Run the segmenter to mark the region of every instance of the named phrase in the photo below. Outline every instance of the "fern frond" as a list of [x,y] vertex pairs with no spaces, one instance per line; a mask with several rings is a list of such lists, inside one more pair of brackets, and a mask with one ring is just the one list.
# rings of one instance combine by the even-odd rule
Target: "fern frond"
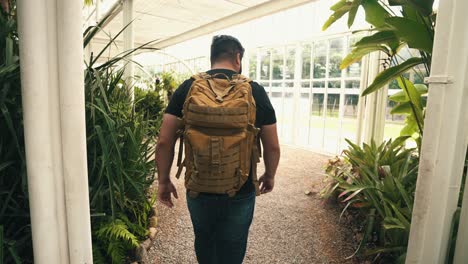
[[124,246],[120,241],[110,241],[107,248],[107,254],[111,257],[112,261],[112,263],[116,263],[120,264],[121,263],[125,263],[126,253],[127,251]]
[[138,240],[136,236],[130,232],[128,227],[125,222],[120,219],[116,219],[100,227],[96,232],[96,237],[102,240],[106,239],[110,241],[117,241],[122,240],[126,242],[131,247],[135,248],[139,246]]

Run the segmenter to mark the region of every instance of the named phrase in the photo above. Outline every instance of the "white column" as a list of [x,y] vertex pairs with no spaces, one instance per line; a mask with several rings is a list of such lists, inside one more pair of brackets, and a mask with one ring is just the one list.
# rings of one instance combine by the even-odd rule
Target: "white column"
[[30,208],[32,237],[34,249],[34,258],[36,263],[58,263],[62,261],[61,255],[65,254],[67,250],[60,246],[60,238],[58,226],[63,224],[64,219],[56,214],[60,213],[63,217],[63,211],[60,211],[56,195],[56,170],[58,165],[54,159],[54,150],[53,124],[58,120],[53,120],[54,107],[50,89],[49,74],[53,75],[49,70],[48,63],[50,59],[47,52],[50,48],[48,32],[48,6],[36,1],[19,0],[17,4],[18,12],[18,28],[20,40],[20,44],[22,95],[23,112],[28,182],[28,188],[30,200]]
[[360,146],[362,144],[363,140],[363,136],[364,116],[365,112],[366,98],[360,96],[366,87],[368,82],[369,56],[366,56],[362,59],[361,64],[361,78],[360,83],[361,87],[359,93],[358,108],[357,119],[356,140],[356,144]]
[[[458,200],[463,166],[467,144],[467,136],[468,88],[467,84],[468,54],[468,18],[465,11],[468,10],[468,2],[464,0],[455,0],[451,1],[441,1],[437,18],[437,22],[431,73],[429,80],[429,91],[423,140],[412,220],[408,251],[406,263],[444,263],[446,257],[451,224]],[[460,235],[456,249],[458,257],[456,263],[466,263],[466,259],[459,259],[466,254],[467,249],[459,247],[466,244],[466,214],[466,203],[462,215],[464,222],[460,222]]]
[[82,1],[65,1],[57,0],[57,4],[58,54],[59,73],[60,103],[62,138],[63,175],[65,181],[65,195],[67,219],[70,262],[72,264],[92,263],[91,229],[89,199],[87,167],[85,111],[84,84],[83,57],[83,45],[82,28],[80,24],[81,19]]
[[[134,49],[134,21],[133,23],[134,17],[134,0],[123,0],[123,27],[127,26],[123,33],[124,51],[126,51]],[[124,79],[129,86],[130,86],[132,99],[133,101],[134,95],[133,88],[134,66],[132,62],[133,58],[133,55],[129,55],[127,58],[129,60],[125,66]]]
[[[363,143],[370,143],[372,139],[378,144],[383,141],[383,136],[385,121],[385,112],[386,102],[387,88],[382,88],[377,91],[366,96],[365,103],[364,125],[364,130]],[[369,55],[369,65],[368,69],[367,82],[368,83],[364,84],[366,88],[373,82],[375,78],[380,72],[381,68],[380,64],[381,52],[375,52]]]
[[65,264],[70,263],[92,263],[91,238],[86,161],[86,149],[84,117],[83,61],[81,1],[69,1],[47,0],[47,2],[18,0],[18,25],[20,43],[22,98],[24,116],[25,142],[33,244],[35,263]]

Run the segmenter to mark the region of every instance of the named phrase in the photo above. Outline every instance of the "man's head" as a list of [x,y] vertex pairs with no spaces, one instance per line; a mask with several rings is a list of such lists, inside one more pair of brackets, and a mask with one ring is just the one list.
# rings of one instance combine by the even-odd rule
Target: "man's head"
[[228,35],[218,35],[213,37],[211,48],[211,54],[210,59],[212,68],[219,66],[229,67],[238,72],[241,73],[242,69],[242,65],[241,63],[244,52],[244,49],[238,39]]

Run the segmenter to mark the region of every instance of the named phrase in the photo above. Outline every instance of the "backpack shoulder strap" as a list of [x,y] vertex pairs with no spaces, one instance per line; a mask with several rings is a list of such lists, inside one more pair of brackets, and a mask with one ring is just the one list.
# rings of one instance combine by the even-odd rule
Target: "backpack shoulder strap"
[[250,83],[252,80],[245,76],[240,74],[234,74],[232,77],[231,82],[234,82],[236,84],[243,83],[245,82]]
[[213,77],[209,74],[205,72],[201,72],[199,73],[191,76],[195,80],[207,80],[212,78]]

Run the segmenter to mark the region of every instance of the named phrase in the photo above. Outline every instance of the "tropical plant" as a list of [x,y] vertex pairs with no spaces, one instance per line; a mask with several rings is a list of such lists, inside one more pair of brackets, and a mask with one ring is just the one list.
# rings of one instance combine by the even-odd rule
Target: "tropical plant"
[[159,132],[159,128],[162,122],[162,113],[166,106],[164,102],[159,93],[155,91],[150,89],[144,90],[138,87],[134,87],[135,112],[143,115],[144,119],[150,123],[151,127],[148,136],[153,137],[157,136]]
[[[366,249],[365,254],[382,254],[391,258],[393,262],[404,262],[409,233],[419,157],[413,150],[407,150],[402,147],[403,142],[410,137],[414,138],[420,152],[424,126],[425,105],[426,99],[422,96],[428,92],[427,86],[419,82],[430,74],[436,16],[432,9],[434,0],[341,0],[331,7],[333,13],[323,26],[324,30],[348,13],[348,27],[352,27],[359,7],[364,9],[366,21],[372,26],[368,35],[355,43],[351,51],[341,62],[340,68],[343,69],[361,60],[364,56],[374,52],[381,52],[386,56],[382,61],[383,70],[363,92],[362,96],[370,94],[389,84],[393,88],[398,88],[402,90],[388,98],[393,102],[392,114],[404,115],[406,124],[399,134],[403,137],[382,144],[378,147],[373,143],[359,147],[348,141],[349,150],[344,151],[344,163],[340,158],[329,164],[328,170],[330,185],[322,191],[324,196],[330,195],[336,191],[340,192],[339,196],[346,204],[344,211],[350,207],[359,207],[367,219],[366,231],[356,253],[360,253],[373,231],[378,234],[377,249],[373,250]],[[412,81],[409,72],[416,76]]]
[[171,98],[173,93],[176,89],[183,81],[184,80],[189,78],[190,76],[182,74],[178,74],[174,72],[161,72],[159,78],[158,77],[159,83],[156,85],[155,90],[161,92],[162,94],[166,94],[168,102]]
[[[369,255],[377,254],[379,258],[391,258],[396,263],[404,263],[406,248],[408,242],[418,165],[418,158],[414,149],[405,149],[404,144],[406,137],[401,137],[394,140],[390,140],[378,146],[373,141],[370,145],[364,143],[362,148],[348,140],[349,148],[343,152],[343,158],[338,158],[330,161],[326,169],[328,186],[322,190],[321,195],[326,198],[334,194],[345,204],[342,214],[350,208],[355,208],[361,211],[366,218],[366,225],[363,237],[354,255],[358,254]],[[368,242],[374,242],[378,248],[363,250]],[[372,239],[374,233],[376,238]]]
[[0,8],[0,263],[32,263],[32,249],[29,210],[29,201],[27,189],[27,179],[25,161],[25,153],[23,137],[23,121],[22,114],[18,39],[16,19],[16,6],[11,1],[8,9],[8,2],[2,1]]
[[465,156],[465,160],[462,177],[457,209],[454,214],[452,220],[450,235],[448,251],[446,263],[453,263],[453,259],[455,254],[455,247],[457,239],[458,231],[458,226],[459,228],[461,214],[462,204],[464,197],[465,192],[465,188],[468,172],[468,148]]
[[[360,60],[365,56],[373,52],[383,52],[387,57],[381,62],[384,70],[378,75],[370,86],[365,89],[362,95],[367,95],[380,89],[393,80],[397,79],[398,85],[402,91],[389,98],[397,103],[390,113],[406,115],[406,125],[401,132],[402,136],[415,135],[416,143],[420,146],[424,126],[425,100],[422,100],[422,95],[427,93],[427,87],[423,84],[415,84],[405,76],[406,71],[414,71],[420,81],[430,73],[436,16],[432,9],[434,0],[341,0],[331,7],[333,13],[323,26],[324,30],[348,13],[348,26],[352,27],[359,7],[364,9],[366,21],[373,27],[369,30],[371,35],[364,37],[356,43],[350,53],[341,62],[340,68],[343,69]],[[403,56],[401,51],[409,48],[417,52],[419,56]]]
[[[100,57],[111,45],[119,35],[121,31],[95,56],[91,54],[85,72],[85,85],[88,168],[90,187],[90,204],[92,216],[93,252],[96,263],[122,263],[126,261],[129,250],[136,248],[141,240],[147,235],[148,218],[154,198],[149,200],[148,192],[154,179],[155,168],[154,163],[154,137],[147,137],[152,134],[153,124],[162,111],[148,112],[144,109],[136,112],[130,94],[131,89],[123,79],[124,69],[121,65],[127,61],[130,54],[144,47],[140,47],[125,52],[101,64],[97,64]],[[97,25],[86,30],[84,36],[85,47],[89,41],[101,28]]]

